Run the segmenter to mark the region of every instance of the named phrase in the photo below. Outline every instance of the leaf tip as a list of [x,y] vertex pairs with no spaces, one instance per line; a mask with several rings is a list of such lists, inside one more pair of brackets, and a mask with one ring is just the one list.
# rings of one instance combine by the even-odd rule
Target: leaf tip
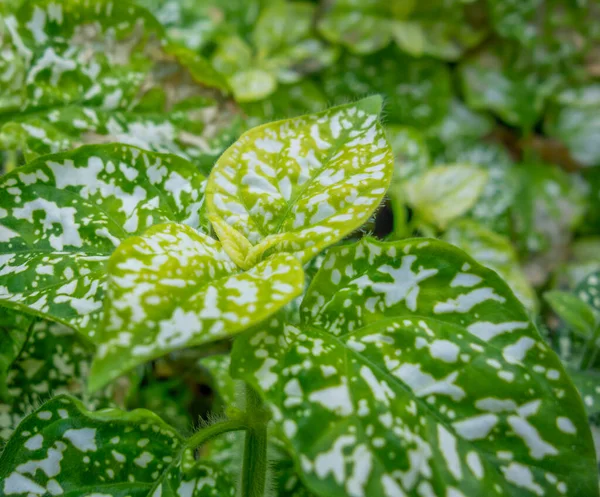
[[383,99],[381,95],[375,94],[359,101],[355,104],[357,108],[371,114],[379,116],[382,110],[383,104]]

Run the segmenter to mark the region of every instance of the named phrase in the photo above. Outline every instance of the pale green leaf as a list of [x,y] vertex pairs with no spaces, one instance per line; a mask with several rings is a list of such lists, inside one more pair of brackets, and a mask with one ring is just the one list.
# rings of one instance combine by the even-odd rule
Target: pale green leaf
[[552,291],[544,293],[544,298],[550,305],[554,311],[564,322],[569,329],[585,337],[590,338],[596,327],[596,320],[593,309],[585,302],[572,293],[560,291]]
[[92,337],[102,319],[102,301],[105,287],[106,261],[124,238],[143,232],[152,225],[172,221],[183,223],[195,228],[206,226],[203,213],[204,178],[192,164],[176,156],[148,152],[126,145],[99,145],[82,147],[74,151],[40,158],[0,179],[0,299],[3,305],[13,307],[66,324]]
[[548,347],[507,285],[495,274],[452,246],[433,239],[416,239],[388,244],[365,238],[355,245],[332,248],[304,298],[300,327],[274,320],[234,343],[232,374],[252,384],[272,407],[275,423],[308,487],[319,495],[475,495],[526,496],[598,495],[594,449],[582,402],[555,354]]
[[151,412],[140,409],[128,413],[113,408],[90,413],[78,400],[60,395],[43,405],[21,423],[0,457],[0,495],[35,496],[64,494],[73,496],[102,495],[117,497],[128,495],[133,497],[152,496],[188,495],[192,497],[218,497],[234,495],[234,488],[227,476],[214,466],[204,463],[184,469],[181,462],[185,447],[184,440],[176,431]]
[[226,251],[240,267],[250,267],[264,256],[278,252],[291,252],[305,262],[365,222],[381,201],[390,182],[393,167],[391,151],[378,120],[381,103],[380,97],[371,97],[352,104],[333,108],[320,113],[263,125],[248,131],[221,156],[210,175],[207,187],[207,205],[210,220]]
[[405,184],[404,189],[408,202],[414,209],[419,219],[437,226],[441,229],[445,229],[449,222],[464,214],[474,205],[485,187],[488,180],[488,175],[486,171],[478,167],[467,164],[457,164],[437,167],[428,170],[421,175],[412,178]]
[[152,227],[142,236],[130,238],[120,245],[108,262],[108,283],[104,305],[105,324],[93,335],[98,350],[92,366],[89,385],[91,390],[95,390],[137,365],[181,348],[196,346],[229,337],[265,319],[302,292],[304,283],[302,267],[293,256],[279,253],[242,274],[217,241],[185,225],[164,224]]

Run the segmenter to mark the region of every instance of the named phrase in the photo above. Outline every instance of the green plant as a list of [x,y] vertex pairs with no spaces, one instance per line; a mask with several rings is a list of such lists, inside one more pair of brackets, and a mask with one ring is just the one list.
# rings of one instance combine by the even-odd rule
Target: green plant
[[411,2],[217,0],[10,0],[0,6],[0,393],[0,496],[163,497],[239,496],[352,497],[598,496],[597,458],[593,440],[600,416],[600,284],[597,133],[592,110],[597,105],[596,28],[597,6],[583,2],[505,2],[496,0]]

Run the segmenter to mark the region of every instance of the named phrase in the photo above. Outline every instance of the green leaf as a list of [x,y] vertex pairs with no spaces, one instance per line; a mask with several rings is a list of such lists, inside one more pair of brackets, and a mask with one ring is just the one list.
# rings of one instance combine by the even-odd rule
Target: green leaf
[[[7,439],[23,417],[29,414],[50,396],[63,393],[75,396],[84,402],[87,408],[107,407],[111,405],[112,389],[105,389],[91,396],[86,390],[86,383],[93,354],[93,347],[72,329],[60,324],[43,320],[37,322],[32,326],[20,351],[8,370],[6,390],[7,395],[0,404],[0,441]],[[3,309],[0,313],[12,312]]]
[[439,166],[428,170],[421,175],[411,178],[404,187],[408,202],[414,209],[419,219],[437,226],[442,230],[446,228],[448,223],[467,212],[475,203],[485,187],[488,180],[488,175],[486,171],[478,167],[467,164],[457,164],[455,165]]
[[252,102],[261,100],[275,92],[279,82],[290,83],[299,81],[303,75],[319,70],[333,62],[337,56],[337,50],[327,45],[313,35],[312,28],[315,6],[308,3],[274,2],[262,10],[252,33],[251,44],[238,34],[227,36],[220,41],[212,59],[213,66],[226,77],[238,102]]
[[337,0],[326,4],[325,13],[319,20],[317,26],[321,34],[331,42],[343,44],[355,53],[366,54],[375,52],[386,47],[393,38],[401,50],[418,57],[428,55],[454,61],[461,56],[464,50],[477,44],[485,33],[482,29],[476,29],[465,15],[465,10],[455,2],[441,1],[430,1],[426,3],[418,3],[413,0],[400,2],[388,2],[381,0],[366,2],[358,2],[354,0]]
[[305,262],[365,222],[381,201],[390,182],[392,171],[392,153],[378,120],[381,104],[380,97],[371,97],[353,104],[333,108],[320,113],[263,125],[247,132],[221,156],[210,175],[207,187],[207,206],[210,220],[228,254],[240,267],[248,268],[265,256],[278,252],[292,252]]
[[583,371],[573,368],[569,368],[568,371],[571,378],[578,390],[585,406],[588,416],[594,416],[600,413],[600,374],[596,371]]
[[124,238],[144,232],[151,225],[172,221],[183,223],[195,228],[206,226],[203,213],[204,178],[192,164],[175,156],[148,152],[126,145],[83,146],[75,151],[42,157],[0,179],[0,224],[0,260],[2,264],[0,279],[0,299],[4,305],[64,323],[92,337],[102,319],[102,303],[108,258]]
[[257,265],[247,272],[239,273],[236,266],[222,248],[219,242],[185,225],[165,224],[152,227],[142,236],[130,238],[120,245],[108,262],[108,282],[105,300],[105,323],[94,336],[98,351],[92,365],[89,386],[94,391],[138,364],[157,358],[177,349],[200,345],[229,337],[263,320],[301,293],[304,281],[302,268],[296,258],[286,254],[279,254]]
[[550,110],[546,115],[544,123],[544,129],[547,134],[560,140],[567,146],[573,158],[584,166],[600,166],[600,84],[596,84],[578,88],[570,88],[560,93],[554,98]]
[[504,280],[527,309],[535,313],[538,309],[538,305],[536,293],[527,279],[519,261],[518,255],[509,238],[488,229],[481,224],[465,218],[453,223],[444,234],[444,240],[462,249],[481,264],[497,272]]
[[0,308],[0,400],[6,400],[8,395],[7,388],[7,376],[12,364],[17,358],[21,352],[27,340],[33,320],[30,316],[4,308]]
[[499,46],[493,46],[492,48],[478,53],[464,60],[461,64],[459,73],[466,102],[473,110],[489,110],[498,116],[507,123],[521,128],[527,131],[531,130],[538,120],[547,98],[556,88],[560,82],[560,77],[556,74],[547,75],[540,72],[530,63],[520,63],[514,60],[514,55],[502,52]]
[[576,295],[585,303],[592,308],[594,312],[600,320],[600,271],[595,271],[587,276],[584,280],[579,283],[575,291]]
[[61,395],[52,399],[23,421],[7,445],[0,459],[0,495],[20,495],[30,497],[34,495],[88,495],[92,492],[114,496],[129,495],[133,497],[183,494],[195,497],[234,496],[234,489],[228,477],[206,462],[191,468],[184,468],[181,461],[185,446],[184,441],[176,431],[151,412],[141,409],[129,412],[112,409],[90,412],[76,399]]
[[598,495],[594,448],[581,401],[559,360],[542,339],[508,286],[495,274],[452,246],[432,239],[416,239],[388,244],[365,238],[358,244],[331,249],[302,304],[302,324],[297,327],[277,320],[235,340],[231,373],[251,384],[272,407],[275,423],[308,487],[318,495],[451,495],[503,495]]
[[322,73],[322,84],[328,100],[339,104],[374,93],[383,93],[386,97],[385,117],[386,124],[399,124],[423,129],[440,121],[447,113],[453,93],[450,75],[447,65],[431,59],[417,59],[402,53],[393,46],[378,53],[364,57],[359,57],[348,54],[340,58],[339,62]]
[[324,16],[319,19],[317,26],[321,36],[334,43],[341,43],[354,52],[360,54],[366,54],[375,52],[385,47],[392,41],[392,23],[395,9],[406,10],[407,14],[412,8],[412,1],[395,4],[384,0],[377,0],[369,2],[358,2],[351,0],[338,0],[328,3],[329,7]]
[[278,89],[267,99],[257,102],[247,103],[243,105],[244,112],[250,116],[250,121],[253,125],[257,125],[276,120],[287,118],[296,117],[304,114],[315,113],[327,108],[327,101],[320,87],[310,80],[303,80],[301,82],[289,85],[279,85]]
[[525,253],[526,272],[533,285],[538,286],[544,284],[551,270],[556,267],[557,262],[564,259],[575,228],[581,223],[586,206],[586,188],[577,176],[569,174],[556,165],[533,163],[520,164],[515,170],[520,186],[511,208],[512,231],[517,247]]
[[596,326],[596,320],[593,309],[585,302],[572,293],[557,291],[552,291],[544,293],[544,298],[550,305],[554,311],[565,323],[572,331],[588,338],[592,336]]
[[225,354],[221,355],[214,355],[203,358],[199,362],[199,364],[208,370],[213,379],[218,394],[226,406],[230,406],[234,404],[236,399],[236,387],[235,382],[231,377],[229,373],[230,363],[230,356]]
[[161,152],[175,153],[200,164],[203,156],[219,154],[234,137],[227,134],[235,131],[236,119],[217,97],[210,105],[196,105],[190,109],[188,101],[211,95],[206,86],[226,91],[226,85],[212,67],[198,55],[166,42],[161,28],[147,11],[128,2],[116,4],[108,0],[65,0],[58,5],[50,0],[26,2],[14,16],[7,17],[6,50],[15,51],[9,67],[13,77],[0,80],[0,148],[23,154],[27,161],[43,154],[64,151],[83,144],[118,141]]

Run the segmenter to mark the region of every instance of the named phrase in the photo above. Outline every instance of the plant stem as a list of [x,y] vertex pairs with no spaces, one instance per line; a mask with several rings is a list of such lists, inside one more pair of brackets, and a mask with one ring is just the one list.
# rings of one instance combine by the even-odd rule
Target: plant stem
[[207,441],[217,436],[227,432],[243,430],[247,428],[246,423],[242,420],[232,420],[228,420],[216,423],[200,430],[187,440],[187,448],[196,448],[198,447]]
[[267,462],[267,423],[269,418],[268,413],[261,399],[256,391],[246,384],[245,389],[245,395],[246,403],[245,410],[249,425],[246,433],[242,472],[240,497],[263,497],[265,492],[266,484]]

